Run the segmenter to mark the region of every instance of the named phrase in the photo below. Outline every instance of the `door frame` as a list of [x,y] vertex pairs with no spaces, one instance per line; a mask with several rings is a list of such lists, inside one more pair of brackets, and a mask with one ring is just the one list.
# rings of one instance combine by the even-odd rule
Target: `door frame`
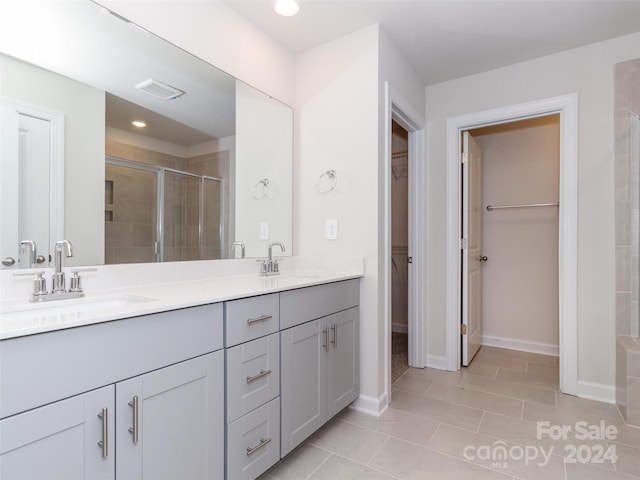
[[408,241],[409,245],[408,255],[413,257],[413,262],[408,274],[408,321],[409,345],[409,365],[423,369],[426,365],[427,330],[426,325],[426,306],[423,295],[413,292],[424,292],[426,287],[426,218],[422,214],[426,200],[426,168],[424,157],[425,120],[387,80],[385,84],[384,146],[384,155],[381,175],[384,203],[381,236],[382,251],[381,275],[384,327],[383,325],[385,365],[384,371],[385,385],[385,398],[391,402],[391,281],[392,269],[391,246],[391,208],[392,120],[394,120],[408,132],[408,158],[409,190],[408,208],[409,224]]
[[[65,206],[64,197],[65,159],[65,117],[64,113],[9,97],[0,96],[0,103],[4,106],[13,109],[19,114],[41,119],[49,122],[51,135],[50,142],[49,175],[49,196],[48,200],[49,218],[49,243],[46,251],[52,254],[55,241],[65,238],[64,231]],[[47,259],[46,266],[51,264],[48,258]],[[17,155],[17,151],[11,153]]]
[[462,131],[492,125],[508,123],[520,120],[556,114],[560,114],[560,162],[559,223],[559,332],[560,354],[560,390],[566,394],[578,395],[577,282],[577,215],[578,199],[577,195],[578,113],[578,93],[565,95],[447,118],[447,196],[446,213],[447,217],[446,274],[446,370],[457,371],[461,365],[460,352],[461,284],[461,211],[461,181],[460,144]]

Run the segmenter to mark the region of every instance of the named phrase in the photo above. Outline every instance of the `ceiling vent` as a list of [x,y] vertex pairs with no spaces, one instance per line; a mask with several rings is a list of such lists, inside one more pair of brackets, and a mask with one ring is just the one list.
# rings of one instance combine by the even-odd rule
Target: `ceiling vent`
[[148,79],[134,86],[144,92],[157,98],[164,100],[176,99],[186,93],[185,92],[176,88],[153,79]]

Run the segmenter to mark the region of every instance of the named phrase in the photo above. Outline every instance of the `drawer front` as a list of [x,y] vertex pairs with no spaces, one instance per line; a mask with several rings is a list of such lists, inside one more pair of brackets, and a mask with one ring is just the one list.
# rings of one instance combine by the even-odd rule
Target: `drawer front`
[[223,305],[219,303],[165,312],[6,340],[0,343],[0,418],[24,411],[125,379],[221,349],[223,337]]
[[226,350],[227,406],[227,423],[231,423],[247,413],[279,396],[280,380],[280,356],[279,333],[274,334],[245,343]]
[[227,430],[227,479],[242,480],[254,480],[280,460],[280,405],[279,397],[228,425]]
[[343,281],[288,291],[280,293],[280,325],[282,330],[359,305],[359,279]]
[[225,302],[225,346],[230,347],[279,331],[279,302],[278,293]]

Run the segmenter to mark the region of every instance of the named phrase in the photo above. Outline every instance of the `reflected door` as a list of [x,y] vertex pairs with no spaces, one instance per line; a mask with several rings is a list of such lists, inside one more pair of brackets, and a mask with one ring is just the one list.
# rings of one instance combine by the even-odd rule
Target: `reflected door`
[[[19,242],[23,240],[32,240],[36,242],[38,253],[45,258],[44,267],[49,260],[50,230],[50,175],[51,151],[51,124],[48,120],[24,114],[3,103],[1,112],[2,132],[0,158],[0,228],[0,258],[4,260],[2,264],[3,268],[30,268],[29,264],[19,264]],[[29,262],[25,257],[21,262]]]

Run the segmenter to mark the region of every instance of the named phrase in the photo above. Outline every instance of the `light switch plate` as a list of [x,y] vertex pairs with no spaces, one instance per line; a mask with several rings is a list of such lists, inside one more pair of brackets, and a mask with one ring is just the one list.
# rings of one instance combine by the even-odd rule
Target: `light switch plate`
[[269,222],[260,222],[260,240],[269,240]]
[[326,222],[326,239],[333,240],[337,240],[338,238],[338,223],[337,219],[327,219]]

